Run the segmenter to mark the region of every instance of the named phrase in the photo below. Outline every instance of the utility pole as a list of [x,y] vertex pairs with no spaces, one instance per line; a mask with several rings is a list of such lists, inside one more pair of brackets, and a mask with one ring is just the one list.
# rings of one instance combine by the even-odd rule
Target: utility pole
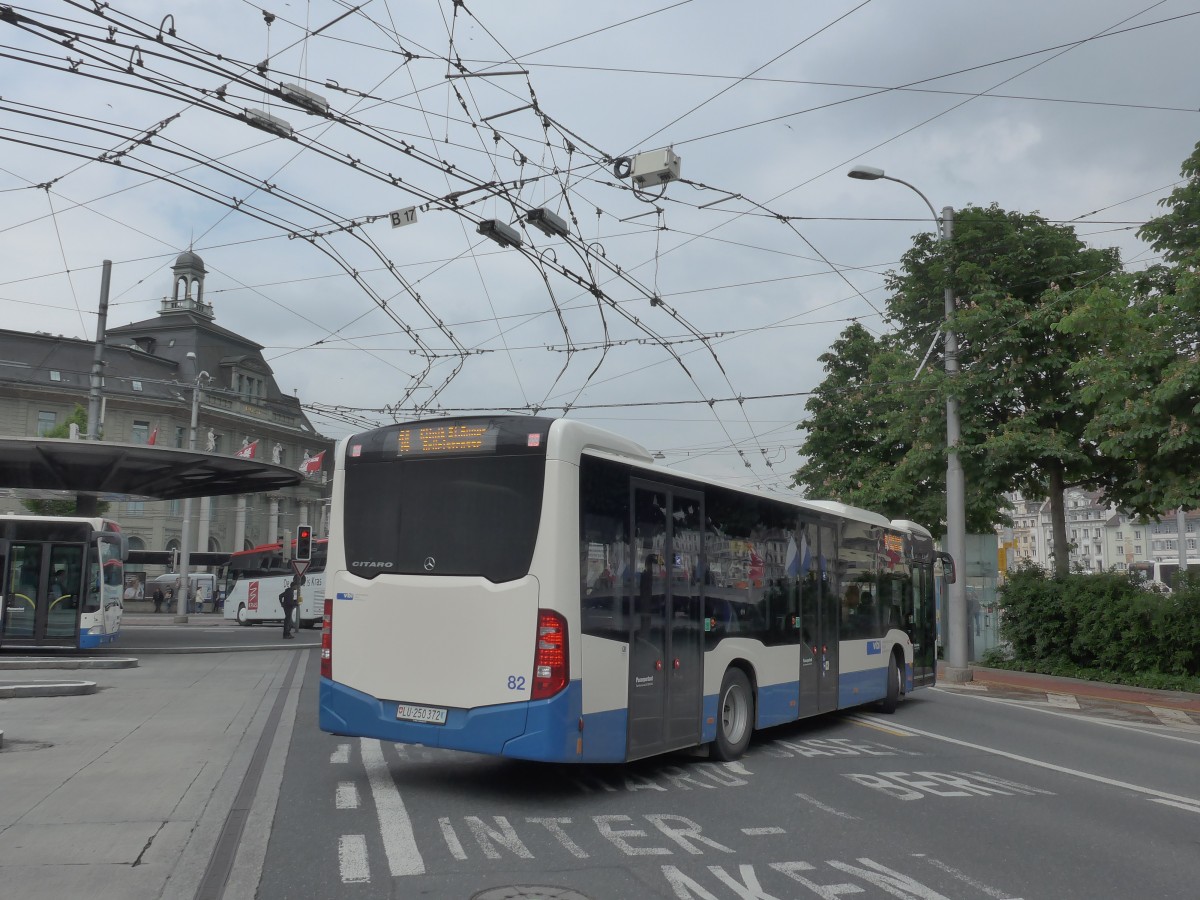
[[[90,377],[90,385],[87,418],[87,440],[99,440],[102,435],[101,409],[102,375],[104,363],[103,359],[112,262],[106,259],[102,266],[102,276],[96,337]],[[76,514],[82,516],[95,516],[98,509],[98,499],[91,495],[77,494],[76,499]]]

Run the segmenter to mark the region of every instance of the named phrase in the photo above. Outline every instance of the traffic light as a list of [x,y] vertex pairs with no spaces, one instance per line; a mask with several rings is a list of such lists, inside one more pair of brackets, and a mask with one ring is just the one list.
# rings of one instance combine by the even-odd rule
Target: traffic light
[[312,531],[310,525],[299,525],[297,529],[297,533],[295,559],[302,560],[310,560],[312,549]]

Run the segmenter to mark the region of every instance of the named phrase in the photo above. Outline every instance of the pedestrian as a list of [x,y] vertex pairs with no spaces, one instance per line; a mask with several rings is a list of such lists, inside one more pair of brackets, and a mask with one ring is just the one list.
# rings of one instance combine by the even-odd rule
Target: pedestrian
[[161,587],[156,586],[153,594],[154,610],[155,613],[162,613],[162,606],[165,598]]
[[199,584],[197,584],[194,597],[195,605],[195,610],[198,614],[203,612],[204,599],[204,594],[203,587]]
[[282,637],[285,639],[293,639],[294,635],[291,633],[292,627],[292,619],[293,613],[296,608],[295,591],[294,581],[288,583],[284,590],[280,593],[279,598],[283,611],[284,616],[283,623],[283,633]]

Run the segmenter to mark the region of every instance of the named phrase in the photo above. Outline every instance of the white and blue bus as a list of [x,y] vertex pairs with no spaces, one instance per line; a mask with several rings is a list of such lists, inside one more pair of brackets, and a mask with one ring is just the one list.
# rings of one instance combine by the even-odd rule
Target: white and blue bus
[[128,554],[126,540],[115,521],[99,518],[0,515],[0,648],[32,648],[91,649],[117,640],[123,615],[124,561]]
[[939,557],[925,528],[834,503],[785,499],[663,469],[643,447],[616,435],[569,419],[504,416],[433,420],[385,426],[344,439],[337,450],[325,587],[319,715],[323,731],[549,762],[621,762],[706,743],[720,760],[737,758],[755,730],[871,702],[893,711],[904,693],[935,681],[935,581]]

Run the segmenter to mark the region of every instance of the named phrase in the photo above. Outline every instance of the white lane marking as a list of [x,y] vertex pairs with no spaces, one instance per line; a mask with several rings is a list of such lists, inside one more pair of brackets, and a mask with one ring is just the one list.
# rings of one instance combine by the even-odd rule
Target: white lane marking
[[910,737],[914,734],[900,727],[890,724],[890,720],[886,720],[861,713],[851,713],[843,717],[858,724],[896,736],[903,737]]
[[741,831],[748,836],[758,836],[780,834],[786,834],[784,827],[770,826],[768,827],[756,827],[742,828]]
[[[1200,744],[1200,741],[1180,735],[1168,734],[1155,730],[1163,726],[1148,723],[1142,724],[1111,720],[1090,715],[1080,715],[1048,709],[1039,701],[1027,701],[1002,698],[971,696],[970,700],[1001,704],[1054,716],[1064,717],[1076,722],[1134,731],[1140,734],[1154,736],[1170,740],[1180,741],[1192,744]],[[952,694],[952,692],[937,687],[929,689],[933,692]]]
[[1184,802],[1180,802],[1172,800],[1155,798],[1151,801],[1187,810],[1195,813],[1200,814],[1200,802],[1194,801]]
[[338,848],[339,868],[342,883],[364,883],[370,881],[370,877],[365,836],[360,834],[340,835]]
[[441,817],[438,820],[443,836],[448,848],[453,856],[459,860],[466,860],[467,856],[448,817]]
[[1069,694],[1046,692],[1046,697],[1048,702],[1052,706],[1063,708],[1080,709],[1077,698],[1073,695]]
[[335,804],[337,809],[357,809],[360,805],[360,800],[358,791],[356,785],[352,782],[339,782],[336,791]]
[[910,728],[915,734],[987,753],[1030,765],[1106,785],[1116,787],[1175,802],[1200,807],[1200,800],[1131,783],[1047,762],[996,748],[986,746],[915,728]]
[[360,742],[360,753],[366,770],[374,801],[385,851],[392,876],[425,874],[425,866],[417,847],[411,821],[384,757],[380,741],[376,739],[362,738]]
[[1164,724],[1174,726],[1182,726],[1189,730],[1196,730],[1200,732],[1200,728],[1186,711],[1177,709],[1148,706],[1147,708],[1155,715],[1158,720]]
[[846,813],[829,806],[806,794],[802,793],[797,793],[794,795],[823,811],[850,820],[857,820],[857,817]]
[[931,865],[990,897],[1000,900],[1010,900],[1010,893],[992,887],[975,879],[955,868],[937,859],[921,854],[914,854],[914,856],[922,858]]
[[330,764],[345,764],[349,762],[350,752],[350,743],[338,744],[337,749],[330,755]]

